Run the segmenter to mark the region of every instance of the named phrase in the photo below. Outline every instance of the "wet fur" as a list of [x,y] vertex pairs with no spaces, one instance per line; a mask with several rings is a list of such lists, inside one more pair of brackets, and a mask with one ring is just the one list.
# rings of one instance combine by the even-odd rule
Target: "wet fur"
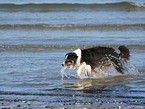
[[[118,54],[113,48],[109,47],[97,47],[85,49],[78,49],[70,53],[66,54],[65,63],[64,61],[63,66],[70,66],[76,68],[78,68],[77,71],[79,77],[81,75],[81,71],[83,70],[87,71],[91,73],[93,72],[95,68],[99,68],[102,69],[107,66],[112,65],[118,72],[123,74],[124,72],[124,70],[122,60],[124,60],[126,62],[129,58],[129,49],[126,47],[122,45],[123,46],[119,46],[120,53]],[[73,62],[69,65],[67,64],[68,60]]]

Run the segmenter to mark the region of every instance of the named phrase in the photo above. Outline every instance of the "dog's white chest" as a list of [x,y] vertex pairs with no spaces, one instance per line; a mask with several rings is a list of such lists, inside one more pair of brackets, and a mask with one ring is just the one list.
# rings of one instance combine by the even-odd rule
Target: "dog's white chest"
[[91,66],[86,64],[84,61],[78,68],[77,71],[78,76],[81,76],[81,74],[84,70],[84,72],[87,72],[91,73]]

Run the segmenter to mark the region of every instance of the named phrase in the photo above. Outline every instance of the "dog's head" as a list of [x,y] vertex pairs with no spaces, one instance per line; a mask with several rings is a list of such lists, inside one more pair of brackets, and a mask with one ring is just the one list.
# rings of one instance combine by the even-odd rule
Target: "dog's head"
[[72,53],[67,53],[65,56],[65,60],[62,65],[63,66],[65,67],[66,66],[74,67],[76,64],[76,62],[78,57],[76,53],[70,52]]

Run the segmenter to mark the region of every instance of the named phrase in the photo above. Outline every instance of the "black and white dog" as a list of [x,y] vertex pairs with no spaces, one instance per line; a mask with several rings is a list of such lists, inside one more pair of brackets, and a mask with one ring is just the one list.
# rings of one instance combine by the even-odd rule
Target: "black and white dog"
[[80,77],[82,70],[88,71],[91,75],[93,71],[94,73],[94,69],[97,68],[103,69],[101,68],[112,65],[118,72],[123,74],[124,72],[123,64],[122,60],[126,62],[129,58],[129,50],[126,46],[122,45],[118,48],[120,51],[119,55],[113,48],[109,47],[96,47],[85,49],[78,49],[70,53],[67,53],[65,56],[65,62],[63,62],[62,66],[66,67],[69,66],[72,68],[77,68],[77,73]]

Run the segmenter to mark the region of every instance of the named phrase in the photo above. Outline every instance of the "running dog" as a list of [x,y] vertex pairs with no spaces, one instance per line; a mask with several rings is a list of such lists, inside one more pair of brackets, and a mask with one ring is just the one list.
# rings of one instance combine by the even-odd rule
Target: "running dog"
[[89,72],[91,75],[93,71],[94,73],[94,69],[97,68],[103,69],[103,67],[107,67],[111,65],[116,69],[119,73],[124,74],[124,71],[122,59],[125,63],[128,59],[129,60],[130,55],[129,50],[126,46],[122,45],[118,48],[120,51],[120,53],[117,53],[114,48],[110,47],[96,47],[85,49],[78,49],[72,52],[66,54],[65,56],[65,60],[62,65],[63,66],[65,67],[70,66],[72,68],[77,68],[77,72],[78,76],[80,76],[82,71],[84,70]]

